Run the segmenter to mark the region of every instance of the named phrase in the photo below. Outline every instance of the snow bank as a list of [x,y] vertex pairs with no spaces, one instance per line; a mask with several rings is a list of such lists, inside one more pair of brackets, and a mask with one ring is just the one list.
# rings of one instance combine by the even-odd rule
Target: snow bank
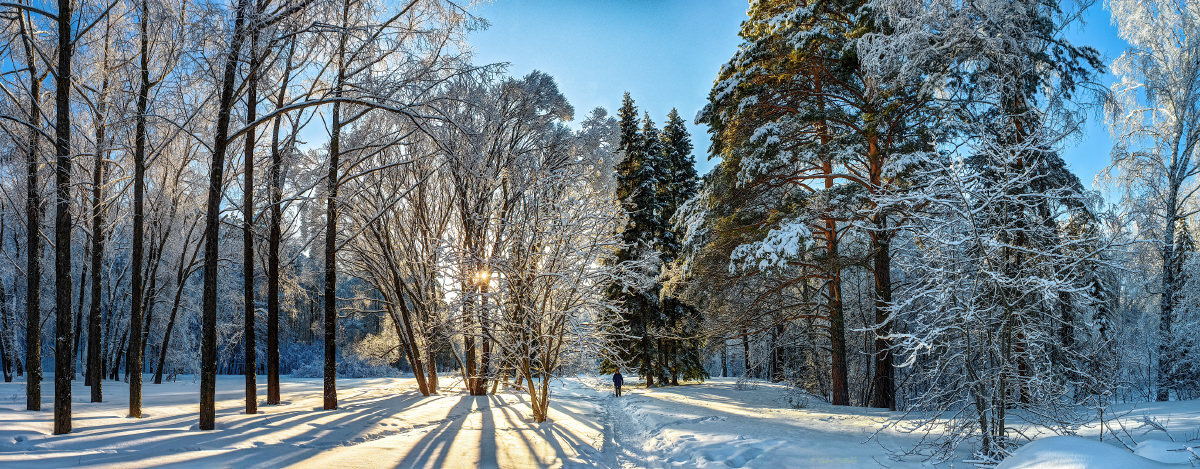
[[1149,440],[1138,445],[1137,454],[1109,444],[1085,438],[1073,436],[1056,436],[1036,440],[1024,445],[998,465],[996,469],[1076,469],[1117,468],[1121,469],[1191,467],[1185,453],[1183,459],[1179,459],[1178,444],[1156,440]]

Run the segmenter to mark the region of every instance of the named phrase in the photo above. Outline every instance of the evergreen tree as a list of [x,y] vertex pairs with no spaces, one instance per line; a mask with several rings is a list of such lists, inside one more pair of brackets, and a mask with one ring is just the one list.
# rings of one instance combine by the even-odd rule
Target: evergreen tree
[[[659,182],[657,192],[660,203],[660,218],[664,221],[663,228],[658,237],[659,251],[665,265],[678,257],[681,250],[679,229],[669,224],[681,205],[696,194],[697,180],[690,136],[676,109],[672,109],[667,116],[667,122],[660,135],[661,163],[657,168]],[[663,359],[662,367],[667,369],[671,384],[677,385],[681,377],[686,380],[697,380],[706,378],[707,374],[702,365],[702,343],[699,339],[701,320],[698,310],[664,291],[661,297],[664,328],[664,338],[659,342]]]
[[[858,109],[850,105],[864,88],[852,39],[860,28],[857,2],[819,1],[803,6],[788,1],[766,0],[753,3],[740,33],[744,44],[722,70],[699,120],[710,125],[713,154],[721,156],[725,181],[713,181],[734,190],[712,195],[716,198],[732,198],[752,205],[734,208],[748,214],[732,220],[726,232],[741,239],[730,260],[739,275],[767,274],[792,285],[815,283],[822,286],[821,298],[803,302],[768,326],[773,327],[801,317],[821,318],[829,341],[829,395],[835,405],[849,405],[845,319],[842,295],[843,269],[856,261],[843,255],[842,242],[847,232],[845,221],[856,217],[855,209],[866,204],[859,184],[847,184],[848,166],[856,162],[856,150],[864,148]],[[709,200],[712,206],[724,205],[721,201]]]
[[[627,92],[618,114],[620,134],[619,150],[622,154],[622,161],[616,166],[617,178],[617,197],[628,217],[628,221],[621,234],[622,247],[610,259],[614,264],[631,263],[644,266],[643,270],[648,270],[647,262],[651,263],[655,272],[648,272],[643,277],[655,278],[658,263],[654,250],[655,235],[661,225],[656,208],[658,204],[654,169],[657,138],[647,139],[644,132],[638,131],[637,108]],[[616,350],[618,362],[636,366],[648,386],[653,386],[655,377],[660,375],[655,369],[656,345],[651,334],[653,326],[659,322],[659,304],[657,283],[625,281],[616,283],[609,288],[609,297],[620,305],[621,327],[613,332],[611,341]],[[653,123],[647,117],[642,129],[653,129]],[[613,368],[611,363],[604,368]]]

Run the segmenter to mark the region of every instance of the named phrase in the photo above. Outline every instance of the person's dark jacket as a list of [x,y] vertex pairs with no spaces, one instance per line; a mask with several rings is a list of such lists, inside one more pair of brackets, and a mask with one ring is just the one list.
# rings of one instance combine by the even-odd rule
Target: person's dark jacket
[[623,385],[623,377],[620,372],[618,372],[613,375],[613,381],[614,385],[619,387]]

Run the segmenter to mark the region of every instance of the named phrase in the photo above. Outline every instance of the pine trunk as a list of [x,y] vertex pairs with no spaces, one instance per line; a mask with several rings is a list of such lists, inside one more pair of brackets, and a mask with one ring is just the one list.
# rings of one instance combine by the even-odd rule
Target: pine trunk
[[891,325],[887,309],[892,301],[892,291],[890,273],[891,266],[890,247],[890,237],[887,233],[883,216],[877,216],[876,227],[879,232],[875,234],[874,276],[876,297],[874,307],[876,327],[874,345],[874,379],[872,385],[873,394],[871,403],[873,407],[887,408],[896,411],[895,394],[895,372],[892,345],[890,340],[886,338],[891,332]]

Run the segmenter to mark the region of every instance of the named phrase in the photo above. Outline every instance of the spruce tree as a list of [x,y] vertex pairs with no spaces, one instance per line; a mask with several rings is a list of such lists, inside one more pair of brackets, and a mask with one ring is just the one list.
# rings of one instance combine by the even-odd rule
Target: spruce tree
[[[657,197],[655,185],[653,153],[646,149],[648,143],[657,139],[646,139],[643,132],[639,132],[637,109],[630,95],[626,93],[618,113],[620,134],[619,151],[624,155],[617,167],[617,196],[629,219],[621,234],[623,246],[614,255],[610,262],[618,263],[642,261],[653,258],[655,232],[662,225],[657,218]],[[651,333],[659,315],[657,286],[648,287],[633,282],[621,282],[609,288],[609,296],[619,304],[622,327],[613,332],[612,343],[616,350],[616,361],[637,367],[648,387],[654,385],[656,348]]]
[[[664,265],[673,261],[679,256],[681,233],[670,222],[681,205],[697,193],[697,177],[689,134],[676,109],[672,109],[668,114],[666,123],[659,137],[661,151],[660,162],[657,169],[659,183],[656,191],[660,201],[660,217],[663,222],[663,229],[658,236],[658,248]],[[659,341],[662,348],[659,355],[665,358],[661,365],[668,370],[671,385],[677,385],[681,377],[686,380],[697,380],[707,378],[707,372],[703,369],[701,344],[698,338],[701,318],[696,309],[663,291],[661,298],[665,338]]]
[[[669,175],[665,174],[667,168],[661,136],[649,114],[644,112],[638,137],[640,142],[640,150],[648,177],[642,181],[643,185],[640,190],[651,194],[644,199],[647,204],[638,206],[645,219],[650,248],[660,261],[667,261],[663,256],[666,247],[664,234],[668,232],[668,224],[662,216],[670,204],[669,197],[663,189],[671,183]],[[655,278],[651,292],[654,298],[654,307],[646,309],[642,320],[645,333],[640,337],[639,352],[648,363],[646,367],[653,376],[647,378],[648,383],[654,378],[661,384],[668,384],[670,380],[670,345],[665,337],[669,335],[665,328],[667,324],[667,308],[675,305],[664,303],[660,297],[661,285],[658,278],[661,268],[661,264],[651,273]]]

